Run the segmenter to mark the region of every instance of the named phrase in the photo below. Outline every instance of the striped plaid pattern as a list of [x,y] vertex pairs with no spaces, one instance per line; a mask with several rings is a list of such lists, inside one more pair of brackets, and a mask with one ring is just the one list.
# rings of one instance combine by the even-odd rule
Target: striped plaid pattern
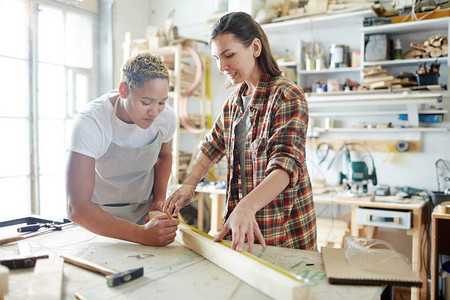
[[[280,168],[286,171],[290,176],[290,184],[280,195],[256,213],[256,219],[267,244],[301,249],[316,250],[316,220],[310,181],[305,159],[305,152],[306,134],[308,122],[308,107],[302,90],[294,83],[282,76],[271,77],[267,74],[262,74],[249,108],[252,127],[246,139],[246,151],[245,168],[247,192],[249,193],[274,169]],[[242,118],[243,112],[241,96],[246,88],[246,84],[240,84],[227,100],[220,115],[200,146],[200,150],[216,163],[225,155],[228,159],[227,192],[227,211],[225,219],[227,219],[242,197],[241,190],[239,157],[235,148],[235,128]]]

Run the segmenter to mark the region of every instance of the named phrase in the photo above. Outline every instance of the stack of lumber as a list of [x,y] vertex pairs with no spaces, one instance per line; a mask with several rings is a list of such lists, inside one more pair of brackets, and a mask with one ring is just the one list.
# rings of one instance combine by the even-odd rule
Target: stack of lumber
[[[181,64],[181,78],[180,82],[181,94],[183,94],[190,86],[194,80],[195,76],[195,68],[191,65],[189,63],[183,62]],[[174,71],[170,69],[169,70],[169,86],[171,91],[175,90],[174,89],[175,81]],[[199,84],[193,91],[191,95],[191,96],[196,97],[201,97],[201,89]],[[166,61],[163,62],[166,63]]]
[[435,58],[443,56],[447,56],[448,52],[448,41],[446,36],[442,36],[441,34],[437,34],[432,36],[422,43],[411,42],[409,46],[413,49],[404,54],[404,59],[427,58]]
[[362,87],[367,90],[382,89],[403,89],[410,86],[417,85],[417,81],[412,81],[410,77],[404,76],[395,77],[388,74],[388,71],[384,69],[380,66],[371,66],[363,69],[364,77]]
[[373,90],[373,89],[392,88],[400,88],[402,87],[400,79],[397,79],[393,76],[388,74],[388,71],[384,69],[380,66],[370,66],[372,67],[367,67],[363,69],[364,78],[362,85],[364,89],[368,89]]
[[[186,92],[193,82],[194,82],[196,70],[194,66],[188,63],[184,62],[182,62],[181,67],[181,91],[182,93]],[[192,93],[191,96],[197,97],[201,97],[201,92],[200,85],[197,85],[197,86]]]
[[317,241],[318,249],[321,249],[323,247],[340,248],[344,248],[344,237],[351,235],[350,224],[346,220],[336,219],[320,218],[316,218],[317,230]]
[[190,164],[191,159],[193,154],[181,151],[180,150],[179,157],[179,168],[177,171],[177,175],[179,180],[184,180],[187,174],[187,170]]

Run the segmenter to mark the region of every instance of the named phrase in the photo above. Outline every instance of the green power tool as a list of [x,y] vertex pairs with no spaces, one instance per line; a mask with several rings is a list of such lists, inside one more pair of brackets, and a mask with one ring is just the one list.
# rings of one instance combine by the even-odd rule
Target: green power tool
[[347,174],[340,172],[340,184],[345,182],[348,191],[356,196],[360,196],[367,195],[368,187],[369,180],[371,180],[373,185],[377,185],[377,178],[376,171],[373,159],[371,155],[368,151],[372,164],[372,171],[369,175],[369,170],[366,163],[363,161],[352,161],[350,156],[350,152],[347,146],[349,144],[345,144],[344,153],[346,158]]

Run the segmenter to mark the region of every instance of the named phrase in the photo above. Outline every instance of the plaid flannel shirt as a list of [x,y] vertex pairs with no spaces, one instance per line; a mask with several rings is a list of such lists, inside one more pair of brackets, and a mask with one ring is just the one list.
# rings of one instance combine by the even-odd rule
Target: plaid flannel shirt
[[[249,105],[250,113],[250,119],[252,126],[246,138],[245,151],[245,167],[247,194],[251,192],[273,170],[279,168],[287,172],[290,177],[290,184],[272,201],[256,213],[256,219],[267,244],[301,249],[316,250],[316,220],[310,181],[305,159],[305,152],[306,134],[308,123],[308,107],[302,90],[294,83],[282,76],[271,76],[267,74],[262,74],[253,97]],[[235,145],[235,127],[241,121],[243,114],[242,101],[241,97],[246,87],[245,83],[237,86],[224,105],[222,113],[218,117],[213,127],[200,145],[200,150],[216,163],[220,161],[224,155],[228,158],[227,190],[226,192],[227,206],[225,221],[242,198],[240,176],[240,168],[239,159]],[[231,238],[229,233],[226,238]]]

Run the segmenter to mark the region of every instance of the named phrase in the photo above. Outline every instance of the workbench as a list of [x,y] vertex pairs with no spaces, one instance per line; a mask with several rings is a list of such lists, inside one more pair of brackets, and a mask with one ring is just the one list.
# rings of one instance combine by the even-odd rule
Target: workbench
[[[431,274],[431,300],[438,299],[438,294],[439,288],[438,287],[439,278],[438,273],[440,269],[439,255],[450,255],[450,214],[444,214],[438,212],[437,208],[436,206],[432,213],[432,229],[431,262],[431,266],[430,270]],[[445,292],[450,293],[450,290]]]
[[[210,198],[210,229],[208,233],[214,236],[220,232],[222,228],[223,224],[224,216],[226,189],[221,188],[217,188],[213,186],[197,186],[195,191],[198,193],[198,211],[197,215],[198,221],[198,227],[200,230],[204,230],[203,226],[204,218],[205,204],[206,198]],[[207,195],[210,197],[205,197]]]
[[[114,288],[107,287],[105,276],[65,263],[64,268],[63,299],[73,299],[76,292],[88,299],[210,299],[269,299],[266,295],[257,290],[210,262],[176,241],[165,247],[150,247],[96,235],[77,225],[20,241],[28,243],[33,254],[47,253],[51,257],[61,254],[73,255],[121,271],[144,266],[144,277]],[[259,245],[255,245],[254,254],[261,254],[261,258],[304,278],[308,279],[313,294],[317,300],[342,299],[367,299],[378,299],[384,287],[329,285],[324,272],[320,253],[308,251],[269,246],[263,253]],[[12,270],[9,278],[10,292],[6,296],[6,300],[24,299],[30,280],[33,275],[33,269]],[[18,254],[18,244],[16,242],[0,246],[0,258],[7,258]],[[52,278],[48,278],[50,285]]]
[[[422,240],[425,236],[426,225],[425,223],[427,211],[427,201],[415,199],[406,199],[403,201],[394,201],[396,202],[383,201],[383,197],[376,197],[376,201],[359,201],[357,197],[344,199],[336,197],[336,193],[326,193],[322,194],[314,194],[313,198],[315,203],[351,206],[351,235],[355,236],[359,236],[359,228],[362,226],[357,223],[357,210],[361,207],[391,210],[412,211],[412,227],[405,232],[412,237],[412,257],[411,262],[412,268],[422,280],[423,285],[422,289],[412,288],[411,293],[411,299],[415,300],[422,299],[427,299],[427,271],[425,266],[421,266],[422,262],[428,262],[429,252],[421,250],[428,247],[422,247]],[[385,197],[387,200],[391,198]]]

